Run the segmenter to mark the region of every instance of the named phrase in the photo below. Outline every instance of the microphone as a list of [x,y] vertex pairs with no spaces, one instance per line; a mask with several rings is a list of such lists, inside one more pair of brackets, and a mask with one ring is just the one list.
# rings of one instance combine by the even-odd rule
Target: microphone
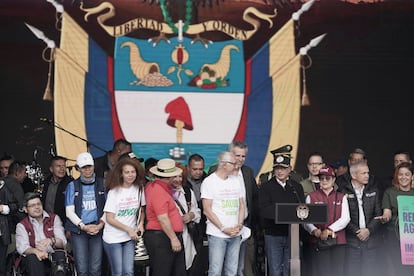
[[52,124],[53,122],[54,121],[49,119],[42,117],[38,119],[40,120],[40,121],[48,124]]
[[36,163],[38,151],[37,147],[34,151],[33,156],[33,162]]
[[293,193],[294,193],[299,204],[304,204],[304,203],[301,199],[297,192],[296,188],[292,185],[293,184],[289,182],[289,181],[288,179],[287,183],[289,186],[293,191]]
[[49,154],[54,157],[55,156],[56,156],[55,152],[54,151],[54,144],[52,144],[54,143],[50,144]]

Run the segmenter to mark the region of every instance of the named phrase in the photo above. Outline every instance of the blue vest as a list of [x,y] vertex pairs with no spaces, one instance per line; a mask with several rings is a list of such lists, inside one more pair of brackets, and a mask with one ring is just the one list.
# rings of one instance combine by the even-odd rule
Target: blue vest
[[[103,214],[103,209],[106,201],[106,197],[103,178],[97,176],[94,183],[89,185],[94,185],[95,189],[95,198],[97,209],[97,216],[98,218],[95,224],[99,224],[99,221]],[[82,183],[79,177],[78,179],[74,180],[74,185],[75,197],[74,201],[75,207],[75,212],[79,218],[81,217],[82,211],[82,200],[83,196],[82,191]],[[66,222],[65,229],[72,232],[79,234],[81,230],[68,219]]]

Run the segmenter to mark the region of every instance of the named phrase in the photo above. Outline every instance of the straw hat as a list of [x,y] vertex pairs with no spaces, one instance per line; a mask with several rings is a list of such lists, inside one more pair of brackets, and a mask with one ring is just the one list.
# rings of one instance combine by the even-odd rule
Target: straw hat
[[162,177],[173,177],[181,174],[182,173],[182,169],[175,166],[175,161],[172,159],[166,158],[158,161],[156,166],[154,166],[150,168],[150,172],[154,174],[155,175]]

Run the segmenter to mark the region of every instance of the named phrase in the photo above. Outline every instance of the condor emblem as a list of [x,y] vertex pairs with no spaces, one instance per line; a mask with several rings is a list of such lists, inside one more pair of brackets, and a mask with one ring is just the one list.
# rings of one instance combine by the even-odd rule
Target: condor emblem
[[309,213],[309,209],[304,203],[303,205],[299,205],[296,209],[297,217],[302,220],[306,219],[307,217],[308,219]]

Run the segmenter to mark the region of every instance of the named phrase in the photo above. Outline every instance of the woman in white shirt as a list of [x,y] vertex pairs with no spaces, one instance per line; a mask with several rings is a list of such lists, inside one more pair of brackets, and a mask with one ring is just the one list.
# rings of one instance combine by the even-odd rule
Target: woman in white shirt
[[[145,178],[145,171],[137,159],[125,158],[118,162],[108,175],[106,179],[106,187],[108,191],[107,200],[104,209],[106,217],[106,224],[103,233],[104,248],[108,258],[113,276],[120,275],[134,275],[134,255],[135,243],[138,238],[144,231],[144,210],[140,207],[145,205],[145,199],[143,190]],[[136,221],[138,216],[137,212],[140,212],[140,221]]]

